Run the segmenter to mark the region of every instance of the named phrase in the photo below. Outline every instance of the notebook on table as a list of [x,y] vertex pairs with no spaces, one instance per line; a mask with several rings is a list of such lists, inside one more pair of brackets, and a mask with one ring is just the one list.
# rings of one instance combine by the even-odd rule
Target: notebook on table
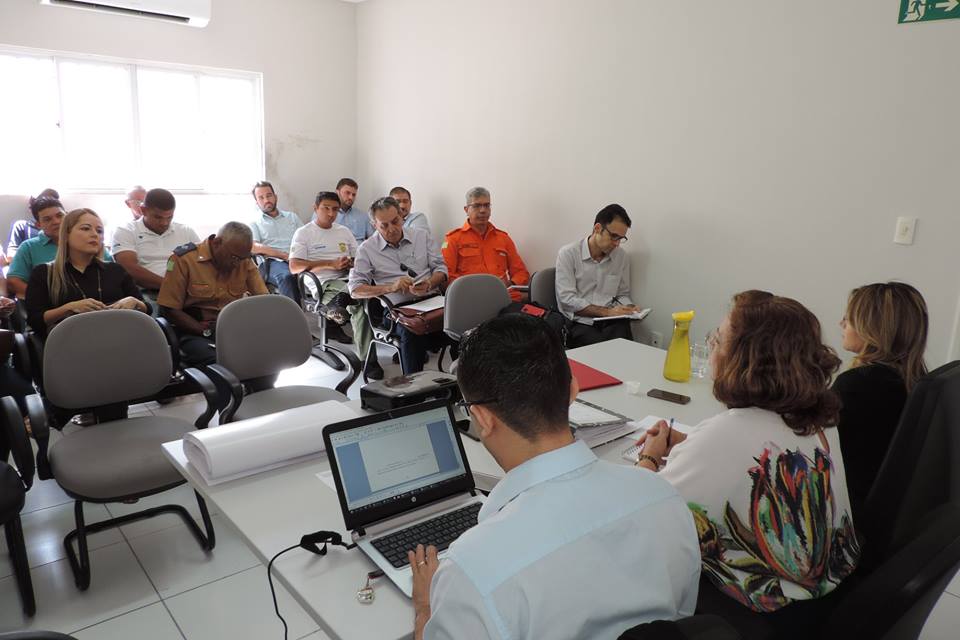
[[622,384],[622,381],[610,375],[569,358],[568,361],[573,375],[577,380],[580,390],[584,391]]

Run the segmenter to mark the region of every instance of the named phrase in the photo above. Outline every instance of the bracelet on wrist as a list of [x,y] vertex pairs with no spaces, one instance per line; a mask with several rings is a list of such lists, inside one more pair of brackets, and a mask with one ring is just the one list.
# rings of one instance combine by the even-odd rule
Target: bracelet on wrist
[[661,465],[659,461],[653,456],[646,454],[640,454],[638,458],[638,464],[644,461],[647,461],[654,465],[654,470],[659,471]]

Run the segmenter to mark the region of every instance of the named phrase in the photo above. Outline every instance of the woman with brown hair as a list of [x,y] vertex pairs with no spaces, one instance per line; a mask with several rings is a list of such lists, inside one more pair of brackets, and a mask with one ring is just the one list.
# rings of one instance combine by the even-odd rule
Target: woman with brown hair
[[119,264],[104,261],[103,226],[99,216],[91,209],[75,209],[65,216],[60,227],[56,259],[52,262],[36,266],[31,273],[27,290],[26,307],[29,324],[38,335],[45,337],[48,331],[60,321],[72,315],[105,309],[131,309],[147,312],[148,308],[142,299],[142,295],[129,274]]
[[819,320],[797,301],[760,291],[745,291],[734,296],[732,309],[717,331],[711,356],[715,395],[729,410],[704,421],[685,435],[670,429],[663,420],[647,432],[638,465],[659,473],[674,486],[692,509],[701,542],[702,571],[698,612],[717,613],[746,631],[757,614],[778,629],[778,637],[803,637],[817,626],[825,609],[823,598],[854,570],[860,554],[853,527],[836,424],[841,403],[828,384],[841,362],[832,349],[822,343]]
[[853,290],[849,296],[846,312],[841,322],[843,348],[855,354],[851,368],[839,375],[833,386],[842,403],[838,427],[841,445],[846,455],[846,476],[855,523],[861,514],[862,507],[886,454],[908,395],[919,379],[927,373],[924,357],[928,328],[928,312],[922,295],[913,287],[904,283],[891,282],[870,284]]

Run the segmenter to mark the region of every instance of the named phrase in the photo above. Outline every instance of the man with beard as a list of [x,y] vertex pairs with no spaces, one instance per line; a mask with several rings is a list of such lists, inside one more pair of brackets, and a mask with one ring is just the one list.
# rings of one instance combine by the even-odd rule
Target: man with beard
[[299,303],[299,293],[295,276],[290,273],[289,264],[289,252],[294,234],[303,224],[297,213],[280,210],[277,206],[278,199],[271,182],[261,181],[254,186],[252,193],[261,213],[250,225],[253,236],[253,254],[262,256],[263,260],[258,268],[265,282],[272,283],[281,294]]

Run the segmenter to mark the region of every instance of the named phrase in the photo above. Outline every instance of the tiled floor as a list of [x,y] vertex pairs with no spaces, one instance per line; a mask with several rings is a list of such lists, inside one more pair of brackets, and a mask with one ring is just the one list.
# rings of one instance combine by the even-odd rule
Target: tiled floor
[[[69,633],[82,640],[197,640],[282,638],[282,626],[274,614],[264,567],[211,505],[217,536],[217,547],[209,554],[202,551],[178,517],[165,515],[96,534],[90,538],[92,581],[88,592],[76,590],[70,568],[63,552],[62,538],[73,526],[73,503],[53,481],[38,481],[28,494],[23,520],[38,608],[35,618],[24,619],[4,540],[0,539],[0,632],[21,629],[46,629]],[[955,577],[931,614],[921,640],[954,640],[960,627],[960,577]],[[136,505],[87,505],[90,520],[168,502],[182,503],[196,515],[197,510],[193,492],[186,485],[166,494],[142,500]],[[281,586],[277,585],[279,606],[289,625],[289,638],[327,639],[316,624]],[[334,386],[341,376],[312,357],[306,364],[283,373],[278,384],[310,384]],[[201,410],[199,396],[163,406],[152,403],[138,407],[138,411],[193,419]],[[380,359],[388,374],[399,371],[387,356]],[[350,389],[350,397],[357,397],[360,381]]]

